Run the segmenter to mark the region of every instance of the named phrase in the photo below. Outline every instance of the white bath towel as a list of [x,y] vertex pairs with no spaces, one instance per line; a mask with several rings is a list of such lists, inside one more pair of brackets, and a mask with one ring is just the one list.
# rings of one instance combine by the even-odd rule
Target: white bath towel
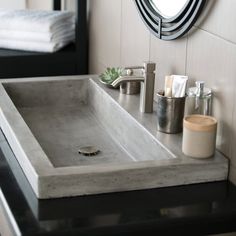
[[29,51],[36,52],[55,52],[59,50],[71,42],[73,42],[74,38],[72,37],[71,36],[71,40],[68,36],[67,40],[59,42],[37,42],[29,41],[11,40],[6,40],[0,39],[0,48],[12,49],[19,50]]
[[0,9],[0,47],[10,49],[30,51],[43,52],[54,52],[60,49],[71,42],[75,41],[75,17],[73,12],[63,11],[55,11],[33,10],[6,10]]
[[21,31],[40,32],[51,32],[59,25],[64,23],[62,22],[69,21],[73,22],[75,21],[75,17],[73,12],[65,11],[56,11],[34,10],[10,10],[0,9],[0,29],[15,30]]
[[67,23],[66,23],[57,28],[57,30],[53,32],[40,32],[24,31],[14,30],[0,29],[0,39],[3,40],[17,40],[24,41],[43,42],[55,42],[57,43],[61,41],[66,41],[69,36],[69,38],[73,37],[75,40],[75,24]]

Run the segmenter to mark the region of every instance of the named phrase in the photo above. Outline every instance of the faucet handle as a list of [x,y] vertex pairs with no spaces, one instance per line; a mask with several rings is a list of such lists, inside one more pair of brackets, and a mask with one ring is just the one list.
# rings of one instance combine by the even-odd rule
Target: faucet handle
[[152,62],[144,62],[143,65],[144,71],[147,73],[153,73],[155,71],[156,67],[156,63]]
[[127,69],[126,70],[126,75],[129,76],[133,75],[133,69],[129,69],[131,68]]

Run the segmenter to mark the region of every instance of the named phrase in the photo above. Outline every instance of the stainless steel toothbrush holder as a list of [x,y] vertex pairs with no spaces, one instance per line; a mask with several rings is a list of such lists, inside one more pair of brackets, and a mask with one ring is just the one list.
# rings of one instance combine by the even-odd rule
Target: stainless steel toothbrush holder
[[163,93],[158,91],[157,96],[157,121],[158,119],[157,125],[157,129],[158,131],[171,134],[178,133],[182,132],[183,128],[183,122],[185,103],[185,97],[166,97],[162,95]]

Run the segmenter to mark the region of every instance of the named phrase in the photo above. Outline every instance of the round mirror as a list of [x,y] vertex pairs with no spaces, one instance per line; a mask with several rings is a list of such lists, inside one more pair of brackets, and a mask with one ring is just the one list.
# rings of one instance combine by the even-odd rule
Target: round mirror
[[188,0],[152,0],[150,1],[154,9],[159,12],[159,14],[163,16],[165,18],[171,18],[177,15],[184,7],[187,4]]
[[180,37],[187,33],[194,24],[199,16],[204,6],[205,6],[206,0],[134,0],[141,17],[149,29],[154,34],[159,38],[165,40],[172,40]]

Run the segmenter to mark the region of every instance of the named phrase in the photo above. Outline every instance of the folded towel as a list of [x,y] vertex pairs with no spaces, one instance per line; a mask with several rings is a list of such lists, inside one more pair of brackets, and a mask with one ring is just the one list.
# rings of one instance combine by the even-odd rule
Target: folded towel
[[0,9],[0,29],[15,30],[21,31],[40,32],[52,32],[59,25],[66,21],[75,22],[75,17],[73,12],[65,11],[56,11],[34,10],[10,10]]
[[55,11],[33,10],[6,10],[0,9],[0,47],[3,48],[21,50],[27,51],[48,52],[53,52],[57,51],[66,45],[75,40],[75,17],[73,12],[63,11]]
[[57,42],[64,41],[69,37],[73,37],[75,40],[75,24],[67,23],[66,24],[62,24],[61,27],[57,27],[57,30],[53,32],[40,32],[24,31],[14,30],[0,29],[0,39],[9,40],[18,40],[23,41],[23,40],[27,41],[42,42]]
[[0,39],[0,48],[12,49],[19,50],[27,51],[40,52],[55,52],[59,50],[70,43],[74,41],[74,37],[72,37],[68,36],[68,37],[66,40],[58,42],[38,42],[28,41],[12,40],[8,40]]

